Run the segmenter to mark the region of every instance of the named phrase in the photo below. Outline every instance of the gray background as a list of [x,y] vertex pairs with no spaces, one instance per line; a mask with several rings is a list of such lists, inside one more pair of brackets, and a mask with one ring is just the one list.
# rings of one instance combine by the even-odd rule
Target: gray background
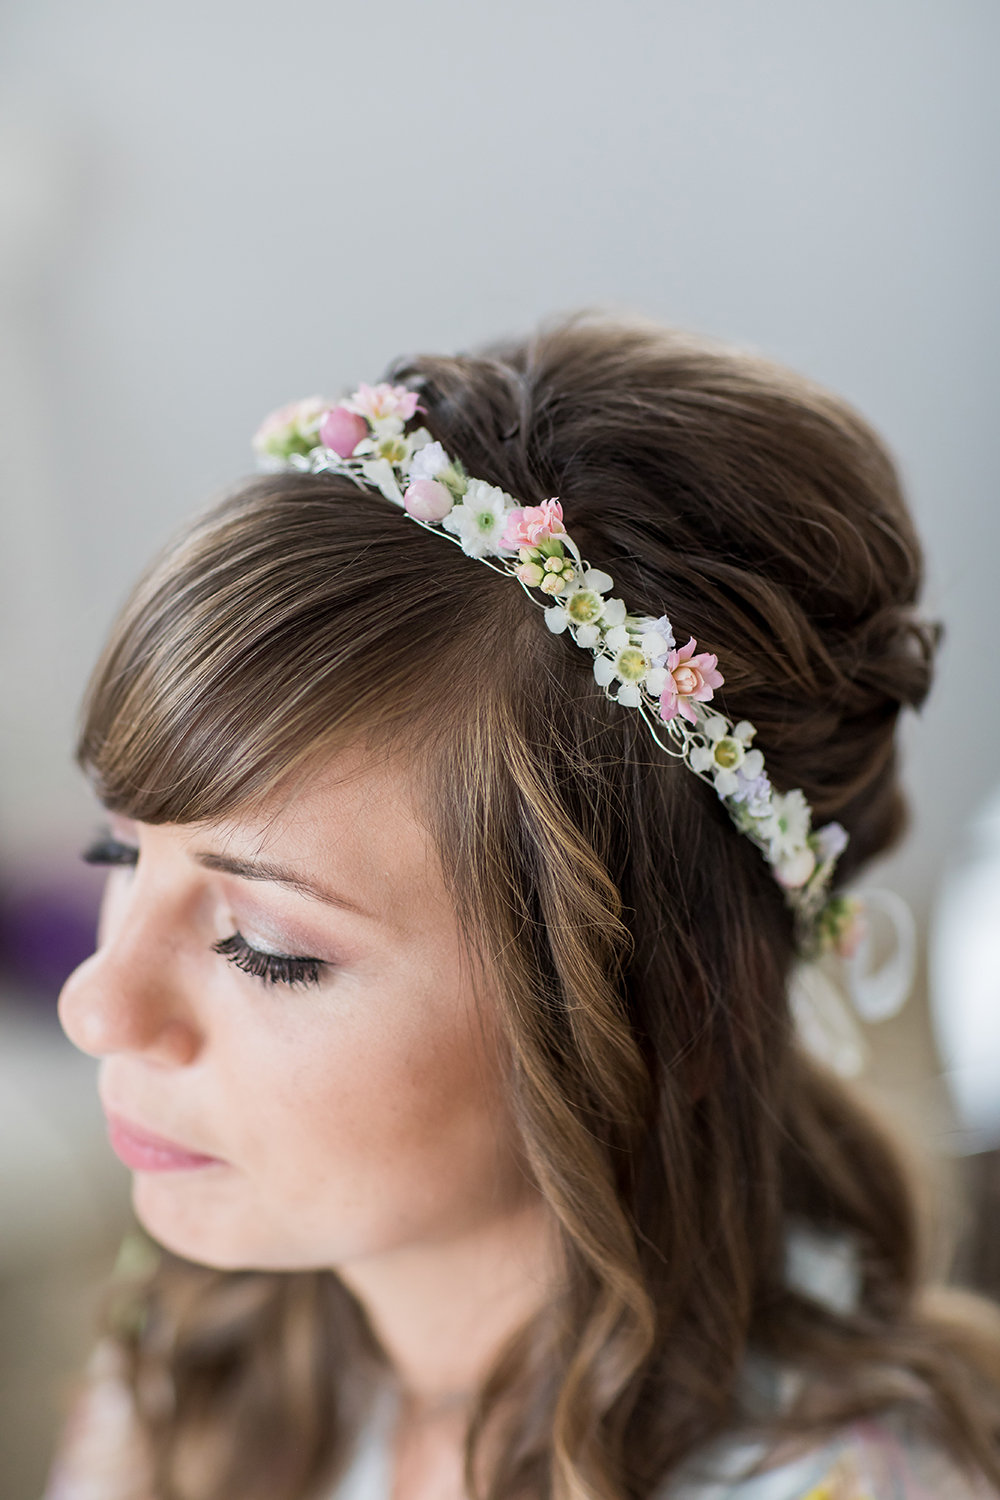
[[998,453],[997,6],[982,0],[505,0],[505,4],[172,1],[8,0],[0,43],[6,353],[2,356],[3,674],[8,713],[0,766],[0,800],[9,858],[20,857],[85,815],[67,760],[68,728],[83,676],[117,602],[156,541],[211,491],[248,467],[247,439],[264,411],[297,394],[339,393],[401,351],[458,348],[582,305],[619,305],[761,348],[847,394],[879,425],[900,458],[929,548],[929,608],[949,624],[938,689],[908,755],[920,809],[915,832],[891,879],[923,907],[958,828],[996,780],[1000,728],[993,657],[1000,607],[994,572],[1000,526],[994,492]]
[[[910,840],[876,877],[909,896],[924,926],[947,864],[961,856],[967,822],[1000,782],[998,510],[998,6],[988,0],[511,0],[495,3],[310,0],[6,0],[0,27],[0,880],[64,878],[95,814],[69,759],[73,718],[86,673],[117,604],[156,544],[215,489],[249,468],[248,437],[273,405],[318,391],[335,397],[403,351],[458,349],[582,306],[630,309],[759,348],[845,393],[878,425],[899,457],[928,548],[928,610],[948,625],[938,685],[923,718],[905,727],[907,773],[917,810]],[[123,1173],[107,1155],[86,1069],[44,1027],[0,1009],[0,1391],[0,1489],[13,1500],[37,1496],[67,1382],[87,1343],[92,1292],[124,1224]],[[874,1087],[937,1145],[951,1126],[920,998],[872,1036]]]

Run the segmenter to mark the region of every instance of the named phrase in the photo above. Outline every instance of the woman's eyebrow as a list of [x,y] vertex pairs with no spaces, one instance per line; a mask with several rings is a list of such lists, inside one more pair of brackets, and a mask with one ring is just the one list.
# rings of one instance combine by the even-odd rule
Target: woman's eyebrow
[[211,852],[195,852],[192,857],[204,868],[248,880],[265,881],[283,886],[309,898],[348,910],[363,916],[370,916],[362,907],[342,896],[319,887],[281,866],[266,862],[249,860]]

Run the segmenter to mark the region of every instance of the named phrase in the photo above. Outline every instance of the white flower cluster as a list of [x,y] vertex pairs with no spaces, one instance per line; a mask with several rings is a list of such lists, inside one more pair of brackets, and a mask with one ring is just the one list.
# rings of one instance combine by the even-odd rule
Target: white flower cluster
[[472,558],[503,555],[502,538],[505,533],[508,513],[516,507],[513,499],[503,491],[480,480],[470,480],[465,489],[461,502],[455,505],[441,523],[446,531],[457,537],[464,553]]
[[828,897],[835,865],[848,836],[836,822],[814,832],[810,806],[800,789],[780,794],[770,786],[762,752],[752,747],[756,728],[745,719],[735,724],[708,705],[724,682],[715,654],[699,653],[694,638],[679,648],[669,618],[630,615],[607,573],[587,565],[565,528],[561,504],[553,498],[536,507],[522,506],[502,489],[470,476],[423,427],[406,431],[417,410],[417,396],[405,387],[363,386],[348,400],[334,405],[315,397],[282,409],[265,420],[253,443],[264,468],[341,473],[404,508],[414,521],[458,544],[465,554],[517,579],[530,598],[543,594],[545,623],[554,634],[569,633],[578,646],[592,652],[594,678],[611,700],[638,711],[657,743],[715,789],[736,827],[755,844],[771,867],[798,919],[800,943],[808,948],[836,931],[842,899]]

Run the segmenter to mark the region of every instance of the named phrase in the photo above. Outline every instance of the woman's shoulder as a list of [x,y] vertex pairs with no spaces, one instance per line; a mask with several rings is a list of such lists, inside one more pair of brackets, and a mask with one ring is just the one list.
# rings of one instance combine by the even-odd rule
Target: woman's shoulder
[[136,1427],[131,1400],[124,1380],[120,1357],[110,1344],[100,1345],[88,1365],[85,1385],[70,1414],[43,1500],[150,1500],[150,1469]]
[[903,1422],[888,1418],[855,1423],[822,1445],[776,1461],[764,1444],[734,1441],[723,1442],[686,1466],[683,1476],[668,1487],[662,1500],[998,1500],[1000,1492],[960,1467],[943,1448]]

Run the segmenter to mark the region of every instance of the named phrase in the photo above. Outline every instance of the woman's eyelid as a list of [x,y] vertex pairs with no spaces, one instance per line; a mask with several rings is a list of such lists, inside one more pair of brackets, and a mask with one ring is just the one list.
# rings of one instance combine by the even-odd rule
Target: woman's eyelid
[[226,891],[219,910],[222,932],[237,931],[247,944],[259,952],[273,956],[290,958],[305,957],[331,967],[340,966],[349,961],[352,953],[351,945],[345,945],[344,935],[312,930],[314,924],[310,923],[308,930],[300,930],[301,922],[289,919],[280,902],[274,907],[255,893],[249,897],[238,888]]
[[328,961],[311,954],[296,953],[286,946],[274,946],[259,937],[250,930],[250,935],[238,924],[234,936],[239,937],[246,946],[262,956],[305,962],[327,964]]
[[138,849],[140,845],[140,838],[139,825],[132,819],[122,814],[107,809],[105,816],[105,829],[108,836],[118,842]]

